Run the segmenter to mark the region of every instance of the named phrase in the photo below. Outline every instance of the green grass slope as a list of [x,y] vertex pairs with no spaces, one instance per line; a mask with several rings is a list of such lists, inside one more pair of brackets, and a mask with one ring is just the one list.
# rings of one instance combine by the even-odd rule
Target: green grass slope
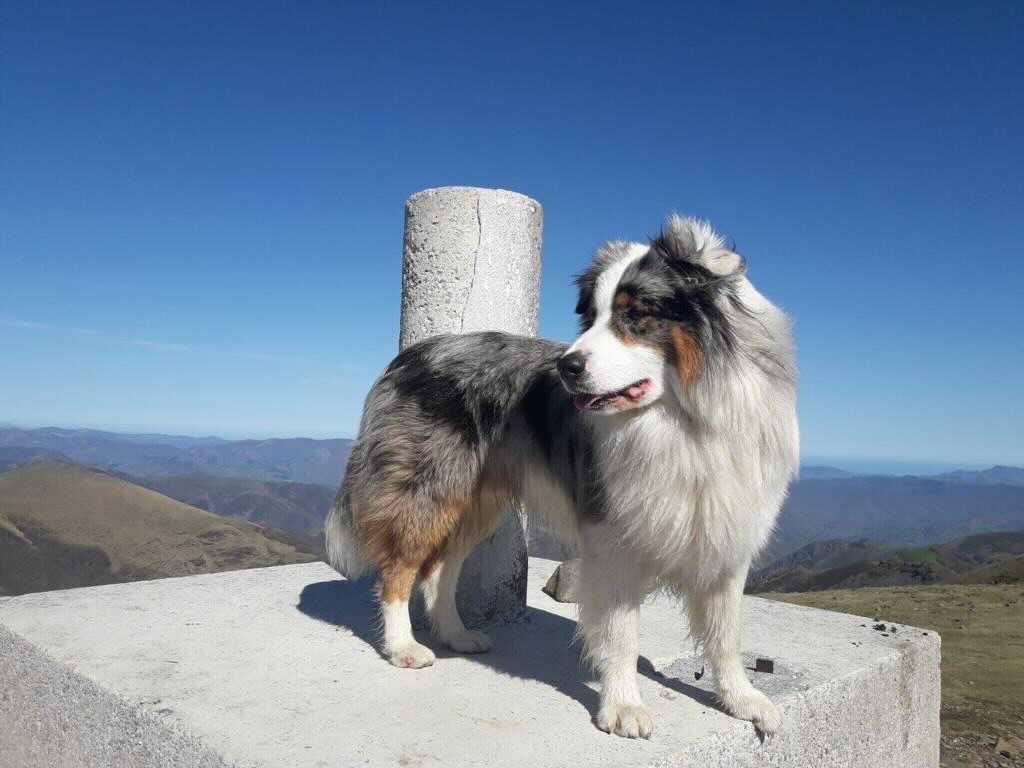
[[111,475],[70,464],[36,463],[0,474],[0,595],[133,580],[313,561],[318,555],[287,536],[241,521],[222,518]]
[[922,584],[955,583],[1015,583],[1023,577],[1021,562],[1016,562],[1024,552],[1024,531],[975,534],[966,536],[938,545],[897,548],[889,548],[875,542],[831,540],[811,544],[751,574],[748,584],[749,592],[797,592]]

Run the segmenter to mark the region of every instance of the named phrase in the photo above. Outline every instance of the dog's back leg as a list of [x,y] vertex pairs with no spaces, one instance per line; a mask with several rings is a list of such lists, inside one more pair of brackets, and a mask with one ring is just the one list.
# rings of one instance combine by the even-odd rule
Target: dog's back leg
[[424,600],[435,636],[451,649],[463,653],[482,653],[491,649],[491,640],[485,633],[466,629],[463,623],[456,604],[456,591],[463,563],[480,541],[493,532],[506,510],[509,498],[507,494],[487,489],[477,494],[473,506],[450,537],[440,557],[425,564],[421,572]]
[[380,568],[378,591],[383,627],[383,655],[397,667],[418,668],[431,665],[435,658],[433,652],[416,641],[412,633],[409,611],[409,599],[418,575],[427,572],[446,550],[453,531],[458,528],[467,504],[463,502],[432,503],[425,499],[403,499],[398,503],[379,495],[374,506],[362,511],[361,524],[367,550]]
[[394,562],[382,568],[378,587],[383,627],[383,653],[393,665],[406,668],[419,668],[433,664],[435,657],[430,649],[417,642],[413,636],[409,611],[409,599],[417,574],[418,566],[400,562]]
[[456,604],[456,589],[463,562],[469,552],[457,550],[448,553],[425,574],[422,583],[422,589],[426,608],[435,636],[451,649],[461,653],[482,653],[488,651],[492,645],[490,639],[485,633],[467,629],[463,623]]

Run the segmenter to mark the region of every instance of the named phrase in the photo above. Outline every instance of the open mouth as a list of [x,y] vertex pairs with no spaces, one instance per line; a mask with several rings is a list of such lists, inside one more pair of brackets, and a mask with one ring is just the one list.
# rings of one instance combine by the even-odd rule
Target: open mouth
[[577,409],[596,411],[612,408],[617,410],[625,408],[640,401],[649,392],[651,385],[651,379],[643,379],[624,388],[603,394],[581,393],[573,396],[573,403]]

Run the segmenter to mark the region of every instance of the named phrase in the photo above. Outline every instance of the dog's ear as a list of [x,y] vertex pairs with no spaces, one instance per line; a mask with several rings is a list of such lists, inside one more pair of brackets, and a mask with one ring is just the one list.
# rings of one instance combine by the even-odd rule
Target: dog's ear
[[700,266],[718,277],[729,277],[741,275],[745,268],[744,259],[726,245],[725,240],[715,232],[708,222],[694,218],[684,217],[674,214],[668,219],[660,236],[651,242],[651,247],[670,262],[686,262]]
[[596,279],[596,275],[592,268],[577,275],[574,281],[577,287],[578,293],[577,303],[574,310],[577,315],[584,315],[589,308],[591,303]]
[[578,291],[579,293],[577,302],[574,311],[576,315],[584,315],[588,310],[590,303],[592,294],[592,290],[589,285],[580,285]]
[[700,263],[711,272],[721,277],[736,276],[742,274],[745,266],[743,258],[738,254],[726,248],[722,248],[702,252]]

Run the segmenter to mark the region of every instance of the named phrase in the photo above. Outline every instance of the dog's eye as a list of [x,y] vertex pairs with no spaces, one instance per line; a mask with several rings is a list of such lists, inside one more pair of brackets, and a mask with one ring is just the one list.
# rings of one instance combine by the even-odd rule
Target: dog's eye
[[652,313],[652,307],[643,303],[635,302],[626,308],[626,316],[632,320],[638,320],[650,316]]
[[626,320],[629,326],[636,332],[642,333],[652,330],[656,323],[655,318],[649,313],[637,308],[631,308],[626,315]]

